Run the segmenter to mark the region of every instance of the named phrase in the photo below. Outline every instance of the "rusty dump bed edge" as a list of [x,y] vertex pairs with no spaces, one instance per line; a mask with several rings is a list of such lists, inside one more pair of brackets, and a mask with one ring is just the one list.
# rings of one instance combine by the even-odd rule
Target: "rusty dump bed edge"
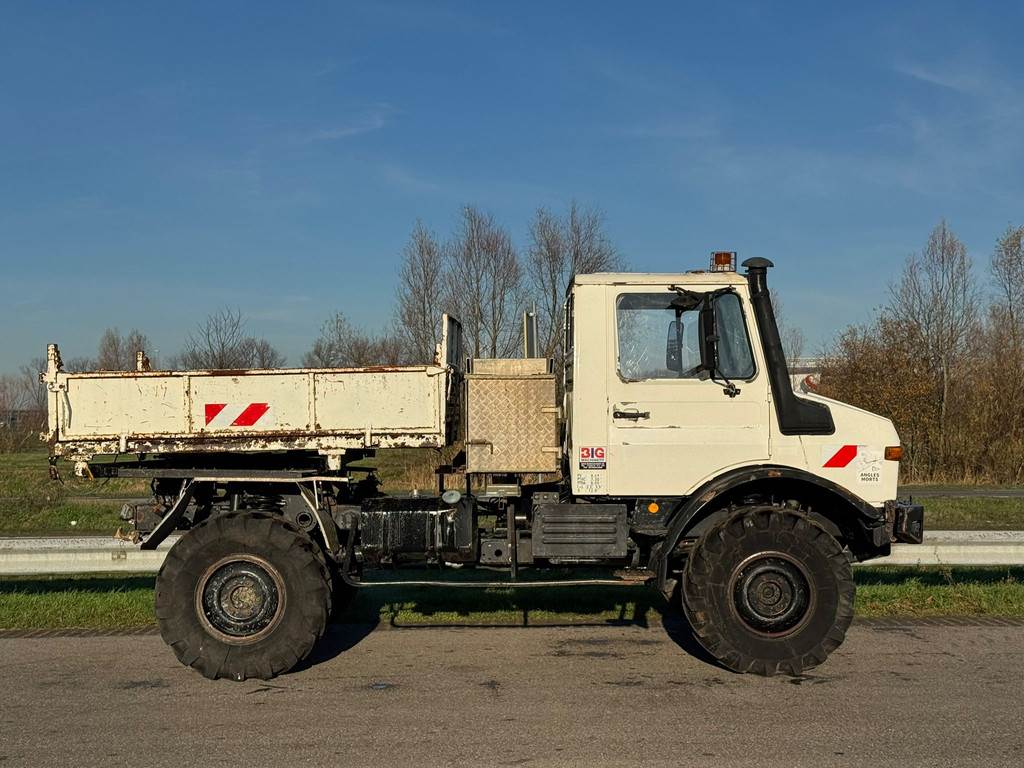
[[312,368],[64,373],[56,344],[48,349],[48,369],[39,376],[47,388],[48,426],[42,438],[50,444],[52,455],[85,460],[99,454],[138,453],[205,453],[310,450],[330,455],[352,449],[388,447],[440,447],[446,444],[448,432],[458,413],[456,371],[449,365],[374,366],[316,369]]

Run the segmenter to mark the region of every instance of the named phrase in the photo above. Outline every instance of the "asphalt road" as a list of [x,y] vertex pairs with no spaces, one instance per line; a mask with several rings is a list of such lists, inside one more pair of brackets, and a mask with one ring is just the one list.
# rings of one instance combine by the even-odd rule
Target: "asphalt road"
[[801,679],[737,676],[694,656],[681,626],[389,629],[334,628],[311,666],[269,682],[210,682],[180,667],[158,637],[0,638],[0,766],[50,766],[326,766],[636,766],[1024,765],[1024,626],[940,626],[923,622],[888,625],[859,623],[827,664]]

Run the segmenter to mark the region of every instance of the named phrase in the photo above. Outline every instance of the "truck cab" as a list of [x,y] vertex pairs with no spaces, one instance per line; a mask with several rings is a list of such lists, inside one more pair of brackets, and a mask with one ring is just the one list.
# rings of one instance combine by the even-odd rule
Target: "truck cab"
[[[665,274],[578,274],[569,288],[564,410],[568,416],[565,451],[573,494],[584,496],[689,496],[717,477],[737,469],[771,464],[839,486],[870,505],[879,508],[896,497],[900,441],[891,420],[815,394],[798,397],[792,391],[767,292],[760,288],[767,265],[757,262],[747,278],[729,270]],[[766,305],[759,314],[751,292],[755,290]]]

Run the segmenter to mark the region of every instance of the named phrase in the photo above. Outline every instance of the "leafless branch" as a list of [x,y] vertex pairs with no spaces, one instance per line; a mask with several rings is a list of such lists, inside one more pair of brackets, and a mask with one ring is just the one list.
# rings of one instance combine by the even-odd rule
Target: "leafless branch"
[[254,337],[248,334],[244,317],[239,309],[224,308],[206,318],[187,337],[184,349],[175,360],[176,367],[192,369],[238,369],[264,367],[281,367],[286,359],[264,339]]

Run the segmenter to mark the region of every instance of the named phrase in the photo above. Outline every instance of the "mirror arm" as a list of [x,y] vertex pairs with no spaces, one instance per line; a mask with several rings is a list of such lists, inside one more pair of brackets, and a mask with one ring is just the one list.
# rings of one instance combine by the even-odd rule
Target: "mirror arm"
[[681,296],[693,302],[693,306],[699,305],[707,294],[703,294],[686,289],[672,283],[668,288]]
[[724,394],[731,398],[735,398],[741,391],[737,386],[724,376],[716,379],[714,374],[712,374],[712,381],[717,384],[721,385],[723,388],[723,394]]
[[[706,353],[711,360],[702,360],[702,364],[709,374],[711,381],[723,387],[723,393],[732,399],[740,394],[740,389],[719,371],[717,364],[717,346],[719,339],[717,332],[717,321],[713,303],[717,296],[732,289],[726,289],[705,294],[701,311],[709,318],[710,329],[705,327],[702,348],[702,358]],[[709,323],[701,323],[706,326]]]

